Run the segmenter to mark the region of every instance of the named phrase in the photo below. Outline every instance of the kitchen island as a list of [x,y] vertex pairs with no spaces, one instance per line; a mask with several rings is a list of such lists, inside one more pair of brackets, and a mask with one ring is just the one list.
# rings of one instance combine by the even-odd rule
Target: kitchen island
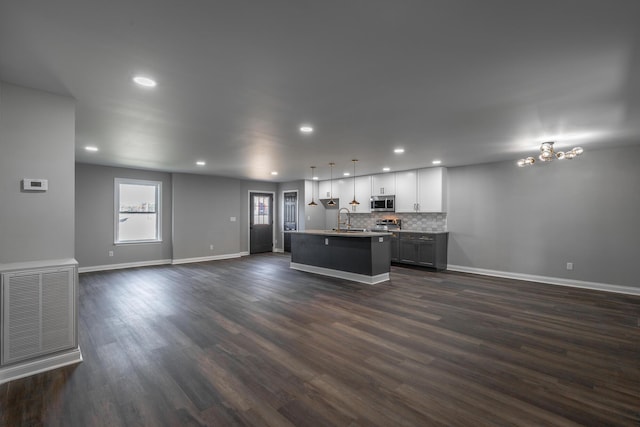
[[389,280],[391,253],[390,241],[391,233],[385,232],[319,230],[289,231],[291,238],[291,261],[290,268],[369,284],[375,284]]

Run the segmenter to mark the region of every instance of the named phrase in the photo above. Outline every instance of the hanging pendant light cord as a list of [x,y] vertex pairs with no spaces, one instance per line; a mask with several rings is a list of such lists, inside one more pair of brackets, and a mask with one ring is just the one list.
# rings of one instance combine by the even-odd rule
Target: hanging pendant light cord
[[350,204],[353,205],[353,206],[355,210],[355,206],[360,204],[356,199],[356,165],[357,159],[352,159],[353,165],[353,187],[354,191],[353,194],[353,199]]

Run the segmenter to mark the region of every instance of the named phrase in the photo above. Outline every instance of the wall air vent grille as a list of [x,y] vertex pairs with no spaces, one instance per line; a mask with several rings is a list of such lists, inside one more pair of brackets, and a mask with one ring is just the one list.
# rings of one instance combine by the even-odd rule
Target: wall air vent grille
[[40,274],[28,274],[19,276],[10,276],[5,288],[7,303],[5,307],[7,320],[6,326],[7,332],[5,345],[5,356],[7,360],[18,360],[40,352]]
[[42,350],[48,352],[55,351],[61,349],[68,348],[72,343],[71,327],[72,319],[69,315],[72,311],[72,304],[73,300],[72,287],[68,285],[71,282],[70,271],[62,271],[42,274],[43,287],[42,288]]
[[62,268],[49,270],[2,273],[2,343],[1,366],[56,351],[75,347],[75,331],[74,292],[75,268]]

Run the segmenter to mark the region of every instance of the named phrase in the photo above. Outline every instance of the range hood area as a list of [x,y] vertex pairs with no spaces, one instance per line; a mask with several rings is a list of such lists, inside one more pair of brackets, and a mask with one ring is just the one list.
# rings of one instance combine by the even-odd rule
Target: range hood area
[[330,205],[328,204],[331,199],[319,199],[320,203],[321,202],[325,209],[338,209],[339,207],[339,199],[337,198],[335,198],[333,199],[335,203],[334,205]]
[[340,199],[336,198],[332,199],[335,203],[336,204],[332,206],[328,204],[331,199],[319,199],[325,209],[338,209],[340,206]]

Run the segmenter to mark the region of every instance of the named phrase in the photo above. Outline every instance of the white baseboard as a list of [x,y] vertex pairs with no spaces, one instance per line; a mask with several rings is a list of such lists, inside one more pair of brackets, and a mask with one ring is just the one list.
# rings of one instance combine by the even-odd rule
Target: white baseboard
[[366,275],[348,272],[326,268],[291,262],[289,267],[292,269],[339,278],[367,284],[377,284],[386,281],[390,279],[389,273],[385,273],[373,276]]
[[536,282],[555,285],[572,287],[588,289],[611,292],[634,295],[640,295],[640,288],[602,283],[552,277],[501,271],[448,264],[447,270],[468,273],[528,281]]
[[77,348],[64,353],[33,361],[29,361],[10,366],[4,368],[0,368],[0,384],[26,377],[47,371],[82,362],[83,360],[80,348]]
[[234,253],[228,254],[216,255],[204,257],[187,258],[179,259],[175,259],[171,261],[171,264],[180,264],[200,262],[204,262],[218,260],[230,259],[234,258],[238,258],[242,256],[242,253]]
[[278,253],[284,253],[284,249],[280,248],[275,248],[274,247],[273,252]]
[[141,267],[163,265],[172,264],[172,259],[165,259],[163,260],[155,260],[136,262],[122,263],[116,264],[102,265],[83,267],[78,267],[78,272],[81,273],[111,270],[129,268]]
[[[249,251],[244,251],[236,253],[217,255],[204,257],[200,257],[177,259],[152,260],[148,261],[134,262],[114,264],[79,267],[78,272],[82,273],[112,270],[130,268],[151,266],[164,265],[175,265],[180,264],[211,261],[237,258],[250,255]],[[284,252],[281,250],[274,250],[274,252]]]

